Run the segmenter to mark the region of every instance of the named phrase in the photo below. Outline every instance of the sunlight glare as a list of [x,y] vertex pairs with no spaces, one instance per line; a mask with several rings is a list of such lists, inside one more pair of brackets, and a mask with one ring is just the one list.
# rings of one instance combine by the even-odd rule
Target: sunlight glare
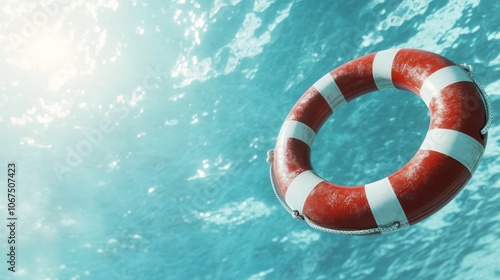
[[70,60],[70,55],[67,42],[62,38],[49,34],[40,36],[30,44],[27,49],[26,57],[32,66],[29,68],[40,70],[44,72],[53,72],[66,66]]

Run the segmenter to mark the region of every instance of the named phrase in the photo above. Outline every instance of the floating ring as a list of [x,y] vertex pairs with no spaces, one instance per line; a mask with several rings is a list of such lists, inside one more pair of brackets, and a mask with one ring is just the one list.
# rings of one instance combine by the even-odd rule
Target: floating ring
[[[377,228],[401,229],[414,224],[428,217],[440,209],[459,193],[469,180],[476,169],[483,154],[488,135],[480,132],[487,120],[481,94],[475,84],[463,69],[444,57],[430,52],[412,49],[391,49],[367,55],[348,62],[325,75],[304,93],[289,113],[279,133],[271,163],[272,172],[279,190],[289,208],[319,227],[339,231],[357,231],[375,233]],[[329,116],[344,104],[366,93],[389,88],[408,90],[419,96],[426,104],[430,113],[430,125],[423,143],[412,159],[395,173],[378,181],[359,186],[342,186],[325,180],[316,174],[312,167],[310,158],[312,143],[320,128]]]

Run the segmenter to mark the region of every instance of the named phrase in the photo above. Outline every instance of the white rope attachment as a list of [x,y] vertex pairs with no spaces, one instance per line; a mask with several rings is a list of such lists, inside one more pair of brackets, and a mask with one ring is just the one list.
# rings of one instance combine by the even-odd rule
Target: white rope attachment
[[270,164],[270,178],[272,187],[275,194],[277,198],[282,205],[292,217],[296,220],[302,221],[306,221],[308,225],[315,229],[330,233],[348,235],[366,235],[376,233],[384,233],[396,230],[401,226],[400,222],[396,222],[390,225],[386,226],[369,229],[361,230],[354,230],[350,231],[344,230],[337,230],[323,227],[317,224],[312,221],[305,215],[297,210],[291,209],[288,205],[278,189],[273,169],[274,150],[272,149],[267,152],[267,157],[266,161]]
[[272,149],[267,152],[267,157],[266,161],[270,164],[270,178],[273,189],[275,194],[279,201],[288,213],[289,212],[295,220],[296,219],[301,220],[301,216],[299,212],[300,211],[295,210],[295,211],[290,208],[283,198],[279,192],[274,174],[273,167],[272,169],[272,164],[274,157],[274,150]]
[[480,132],[483,136],[487,134],[490,127],[491,127],[493,118],[493,112],[491,104],[489,97],[483,88],[476,79],[475,80],[473,66],[469,64],[463,63],[461,64],[457,64],[459,67],[463,69],[473,82],[479,91],[482,98],[483,104],[485,108],[486,114],[486,118],[487,120],[485,125],[481,130]]

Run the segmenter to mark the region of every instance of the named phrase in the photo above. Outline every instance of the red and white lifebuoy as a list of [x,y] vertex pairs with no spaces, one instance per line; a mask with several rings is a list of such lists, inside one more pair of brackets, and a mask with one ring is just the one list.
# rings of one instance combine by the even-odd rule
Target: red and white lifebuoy
[[[288,115],[280,131],[271,161],[275,181],[289,208],[319,227],[348,232],[372,233],[410,226],[431,215],[448,203],[467,183],[478,165],[486,145],[487,135],[480,132],[487,120],[487,114],[480,91],[465,71],[450,60],[430,52],[412,49],[391,49],[367,55],[344,64],[324,76],[305,92]],[[408,90],[420,96],[430,110],[430,126],[422,145],[413,158],[397,172],[381,180],[361,186],[343,186],[324,180],[313,171],[310,159],[311,146],[318,131],[327,118],[342,105],[366,93],[387,88]]]

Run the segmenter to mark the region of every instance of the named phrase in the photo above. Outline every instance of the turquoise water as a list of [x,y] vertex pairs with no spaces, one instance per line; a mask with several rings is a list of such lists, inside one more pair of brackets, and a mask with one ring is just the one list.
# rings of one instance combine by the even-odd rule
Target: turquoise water
[[[500,182],[500,127],[495,122],[490,130],[487,150],[473,178],[460,194],[437,214],[406,230],[379,236],[359,237],[332,235],[311,229],[304,223],[293,220],[277,201],[270,186],[266,152],[274,146],[282,121],[303,92],[326,72],[356,57],[388,48],[407,47],[433,51],[453,60],[473,64],[477,78],[490,95],[494,111],[500,110],[500,4],[494,0],[420,1],[273,1],[259,0],[99,1],[49,1],[3,1],[1,25],[0,134],[2,164],[17,162],[17,258],[15,274],[7,270],[7,221],[4,213],[0,234],[0,279],[479,279],[500,279],[500,217],[498,205]],[[368,94],[341,108],[323,127],[313,146],[312,162],[319,175],[341,184],[364,184],[389,175],[407,162],[420,146],[430,121],[424,104],[415,95],[396,90]],[[7,213],[7,192],[4,184],[0,204],[0,212]],[[7,168],[1,169],[0,181],[6,182]]]

